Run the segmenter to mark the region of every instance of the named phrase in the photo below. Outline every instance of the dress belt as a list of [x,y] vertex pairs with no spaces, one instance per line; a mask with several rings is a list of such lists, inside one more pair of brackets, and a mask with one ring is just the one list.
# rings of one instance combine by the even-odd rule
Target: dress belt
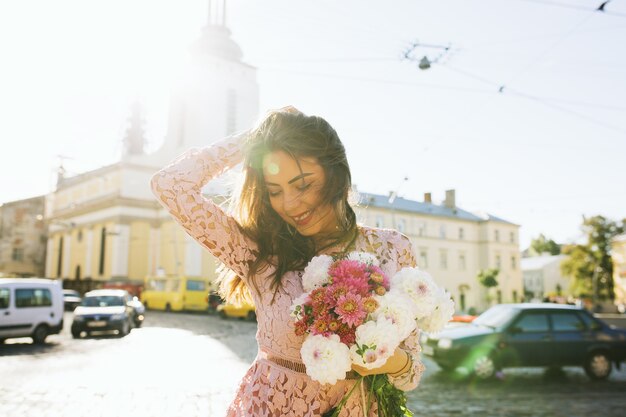
[[[289,360],[269,352],[260,349],[259,353],[259,357],[270,361],[284,368],[286,368],[299,373],[306,374],[306,366],[301,362],[297,362]],[[357,372],[353,371],[346,372],[346,379],[353,380],[357,379],[361,377]]]

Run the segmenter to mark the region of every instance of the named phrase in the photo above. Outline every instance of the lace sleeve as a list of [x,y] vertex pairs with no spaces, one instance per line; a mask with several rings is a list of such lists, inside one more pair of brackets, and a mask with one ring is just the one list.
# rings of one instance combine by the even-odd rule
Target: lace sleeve
[[[421,361],[421,348],[419,344],[419,339],[420,331],[416,329],[401,343],[400,348],[406,351],[410,356],[412,360],[412,367],[405,373],[394,377],[388,375],[389,381],[397,388],[403,391],[409,391],[415,389],[419,384],[420,380],[425,368]],[[405,267],[416,267],[416,261],[411,242],[409,238],[402,234],[397,234],[395,241],[396,255],[397,265],[399,270]]]
[[247,275],[249,262],[253,260],[257,246],[243,234],[237,221],[209,199],[203,196],[201,189],[208,181],[234,166],[242,160],[241,145],[247,134],[240,134],[228,137],[205,148],[192,148],[181,155],[168,165],[154,174],[151,180],[151,189],[159,201],[185,230],[192,237],[229,268],[245,279]]

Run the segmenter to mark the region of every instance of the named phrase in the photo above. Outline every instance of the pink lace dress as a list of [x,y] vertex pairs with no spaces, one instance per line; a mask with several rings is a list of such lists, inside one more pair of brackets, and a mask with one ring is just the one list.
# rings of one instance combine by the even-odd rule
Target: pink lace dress
[[[354,379],[341,380],[334,385],[321,385],[302,371],[286,364],[301,364],[300,349],[305,337],[295,336],[290,310],[293,300],[304,292],[301,283],[302,271],[290,271],[282,277],[282,284],[274,303],[270,303],[272,295],[267,277],[272,271],[253,277],[261,292],[260,296],[252,291],[256,308],[258,327],[256,337],[259,348],[258,355],[242,379],[235,397],[228,410],[228,417],[243,416],[320,416],[336,405],[355,383]],[[241,161],[240,147],[243,137],[234,135],[202,149],[190,149],[153,176],[151,182],[152,191],[161,203],[187,232],[213,255],[247,281],[249,262],[254,259],[257,245],[243,235],[236,220],[202,194],[201,189],[210,180]],[[376,254],[384,271],[391,275],[404,266],[416,266],[409,238],[395,231],[360,226],[354,250]],[[418,335],[415,331],[401,346],[413,357],[413,368],[404,374],[390,380],[398,388],[407,391],[417,387],[424,368],[420,360]],[[341,416],[363,416],[363,390],[355,390],[343,409]],[[377,415],[375,404],[369,415]]]

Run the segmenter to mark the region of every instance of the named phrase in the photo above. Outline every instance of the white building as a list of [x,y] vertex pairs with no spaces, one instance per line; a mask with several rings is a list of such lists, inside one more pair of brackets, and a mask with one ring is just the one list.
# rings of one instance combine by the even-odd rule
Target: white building
[[[519,265],[520,253],[518,244],[519,232],[519,225],[489,214],[477,214],[466,211],[457,206],[455,190],[448,190],[442,204],[432,203],[431,193],[426,193],[423,202],[372,194],[360,193],[360,206],[356,210],[359,221],[370,226],[396,229],[407,235],[412,241],[416,254],[418,266],[432,274],[438,283],[446,288],[452,295],[455,300],[459,311],[467,311],[471,309],[481,311],[494,303],[522,301],[523,291],[522,277]],[[478,271],[497,268],[499,272],[497,279],[499,285],[488,291],[478,283],[477,277]]]
[[242,49],[232,40],[224,21],[224,3],[209,1],[209,18],[200,38],[192,45],[190,61],[186,73],[182,76],[171,97],[167,134],[162,147],[152,154],[145,154],[141,110],[135,106],[125,141],[125,152],[120,162],[69,178],[60,175],[56,190],[47,196],[45,216],[50,225],[46,264],[46,277],[64,278],[67,286],[84,290],[98,286],[98,282],[115,281],[141,283],[146,275],[155,275],[158,268],[168,274],[213,276],[215,268],[215,261],[178,227],[155,199],[150,190],[149,181],[154,173],[188,148],[205,146],[229,134],[252,126],[257,118],[259,93],[255,68],[242,61]]
[[545,297],[554,296],[562,296],[567,297],[569,295],[569,278],[562,275],[560,268],[561,262],[567,257],[564,255],[555,255],[553,256],[545,256],[522,258],[521,262],[524,284],[524,290],[531,298],[541,300]]

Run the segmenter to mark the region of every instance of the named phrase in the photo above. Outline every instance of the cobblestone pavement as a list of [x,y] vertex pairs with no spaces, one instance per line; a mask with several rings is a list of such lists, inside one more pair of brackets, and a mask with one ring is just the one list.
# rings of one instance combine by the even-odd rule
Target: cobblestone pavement
[[[0,417],[18,416],[109,417],[113,416],[152,417],[184,416],[191,417],[222,416],[240,379],[256,355],[255,323],[198,314],[180,314],[149,311],[144,326],[133,330],[128,337],[102,336],[76,340],[70,337],[71,312],[65,316],[66,328],[60,335],[49,336],[45,346],[32,346],[29,339],[13,339],[0,346]],[[435,364],[425,360],[427,370],[419,388],[409,395],[410,407],[417,416],[441,417],[462,416],[500,417],[507,416],[587,416],[596,414],[608,417],[626,416],[626,369],[615,370],[609,381],[598,383],[590,382],[580,369],[566,367],[563,373],[549,376],[539,369],[506,370],[504,380],[478,383],[456,380],[439,372]]]

